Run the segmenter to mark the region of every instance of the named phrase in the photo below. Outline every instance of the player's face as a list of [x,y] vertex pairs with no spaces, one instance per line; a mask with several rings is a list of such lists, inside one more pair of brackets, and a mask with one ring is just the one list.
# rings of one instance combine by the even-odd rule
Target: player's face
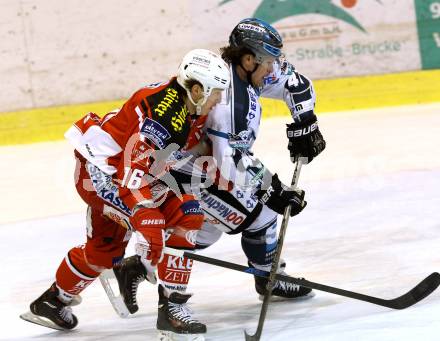
[[222,97],[222,90],[218,89],[213,89],[210,95],[203,106],[202,107],[201,111],[201,115],[205,115],[207,114],[221,101]]
[[252,81],[254,86],[257,87],[261,87],[263,84],[263,79],[271,73],[273,72],[273,65],[276,59],[274,58],[266,58],[262,63],[258,65],[257,69],[255,71],[252,75]]

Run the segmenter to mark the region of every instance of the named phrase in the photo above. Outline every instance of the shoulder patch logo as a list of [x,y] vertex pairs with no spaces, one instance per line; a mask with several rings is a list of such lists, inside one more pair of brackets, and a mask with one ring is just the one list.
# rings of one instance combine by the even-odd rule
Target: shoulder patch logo
[[155,145],[161,149],[165,148],[166,140],[170,139],[171,135],[166,128],[156,121],[149,118],[145,118],[144,122],[141,128],[140,133],[145,136],[152,141]]

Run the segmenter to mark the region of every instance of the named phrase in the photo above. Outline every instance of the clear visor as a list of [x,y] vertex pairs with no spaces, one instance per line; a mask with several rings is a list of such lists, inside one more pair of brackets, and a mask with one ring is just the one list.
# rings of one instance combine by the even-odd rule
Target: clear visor
[[211,93],[208,97],[208,101],[215,104],[227,105],[230,103],[231,93],[231,86],[229,86],[229,87],[225,89],[221,89],[215,88],[211,91]]
[[229,105],[231,98],[232,90],[230,85],[229,87],[221,91],[221,99],[219,103],[219,104],[224,105]]
[[196,115],[204,115],[209,113],[216,105],[223,104],[229,104],[231,93],[230,88],[224,90],[222,89],[215,88],[210,91],[210,95],[206,97],[206,95],[202,98],[196,103],[191,100],[196,107]]
[[257,63],[260,64],[273,64],[274,67],[281,64],[281,62],[284,57],[284,55],[279,56],[281,57],[266,56],[268,55],[262,56],[260,54],[260,58],[257,58]]

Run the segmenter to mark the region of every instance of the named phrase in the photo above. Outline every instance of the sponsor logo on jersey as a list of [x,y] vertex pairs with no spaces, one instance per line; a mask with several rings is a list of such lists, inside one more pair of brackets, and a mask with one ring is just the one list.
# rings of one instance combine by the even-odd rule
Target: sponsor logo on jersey
[[111,176],[104,173],[97,167],[89,162],[88,161],[86,166],[91,180],[95,190],[98,196],[112,205],[118,208],[130,216],[131,215],[131,211],[122,200],[119,196],[118,187],[114,184]]
[[183,203],[180,207],[184,215],[198,215],[203,214],[203,212],[198,201],[194,200],[193,200]]
[[160,101],[154,108],[153,110],[155,114],[156,114],[160,117],[162,117],[174,103],[178,103],[179,99],[177,90],[170,87],[165,90],[165,95]]
[[161,149],[165,148],[165,141],[171,138],[171,135],[166,128],[156,121],[149,118],[145,118],[144,122],[141,128],[140,133],[145,136],[152,141],[155,145]]
[[249,111],[247,117],[247,122],[249,127],[250,122],[255,118],[259,109],[258,101],[257,100],[257,96],[254,89],[250,86],[247,89],[249,96]]
[[185,105],[181,107],[180,110],[175,112],[171,120],[171,124],[173,128],[174,131],[179,132],[181,131],[183,127],[186,120],[186,118],[188,114],[188,110],[186,106]]
[[244,130],[237,134],[228,133],[228,143],[231,148],[242,150],[242,151],[250,149],[251,145],[252,135],[253,137],[252,132],[248,131],[249,130]]
[[245,220],[246,216],[242,213],[233,207],[229,205],[220,199],[212,196],[206,192],[201,192],[201,200],[204,210],[214,216],[221,221],[226,223],[231,224],[238,226]]
[[147,98],[147,100],[152,101],[152,103],[159,103],[152,105],[152,111],[160,117],[171,112],[170,123],[174,131],[179,132],[184,128],[186,122],[186,118],[188,114],[188,110],[186,106],[180,98],[177,90],[173,87],[169,87]]

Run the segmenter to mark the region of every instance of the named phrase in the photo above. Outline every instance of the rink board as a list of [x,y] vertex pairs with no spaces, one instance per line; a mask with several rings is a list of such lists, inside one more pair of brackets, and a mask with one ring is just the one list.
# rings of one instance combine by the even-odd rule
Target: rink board
[[[317,114],[330,112],[391,106],[440,102],[440,70],[382,75],[334,79],[330,80],[318,80],[314,82],[317,98]],[[72,123],[90,111],[103,115],[109,111],[119,107],[123,104],[123,100],[117,101],[53,107],[6,113],[0,114],[0,145],[22,144],[47,141],[53,141],[63,139],[63,134]],[[278,116],[289,115],[289,111],[282,101],[262,99],[263,109],[263,118]]]

